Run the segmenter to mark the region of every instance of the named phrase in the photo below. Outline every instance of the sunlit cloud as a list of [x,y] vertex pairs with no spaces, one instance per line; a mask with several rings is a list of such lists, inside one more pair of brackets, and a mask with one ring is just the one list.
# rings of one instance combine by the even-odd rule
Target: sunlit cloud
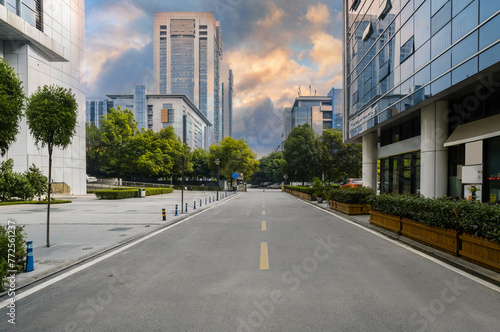
[[311,40],[314,45],[310,53],[314,63],[318,65],[318,76],[332,75],[341,68],[342,62],[342,41],[333,37],[333,36],[324,32],[319,32],[311,35]]
[[324,4],[319,4],[316,6],[310,6],[306,14],[306,19],[315,25],[322,26],[327,26],[330,22],[330,13],[328,7]]

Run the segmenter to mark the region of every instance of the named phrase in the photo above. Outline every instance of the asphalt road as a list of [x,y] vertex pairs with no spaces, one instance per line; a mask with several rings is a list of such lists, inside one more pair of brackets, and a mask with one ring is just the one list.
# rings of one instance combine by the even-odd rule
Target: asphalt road
[[8,323],[8,308],[0,309],[0,331],[28,331],[456,331],[498,331],[500,324],[500,292],[477,282],[413,251],[279,191],[255,191],[240,195],[188,219],[182,223],[64,279],[16,302],[16,326]]

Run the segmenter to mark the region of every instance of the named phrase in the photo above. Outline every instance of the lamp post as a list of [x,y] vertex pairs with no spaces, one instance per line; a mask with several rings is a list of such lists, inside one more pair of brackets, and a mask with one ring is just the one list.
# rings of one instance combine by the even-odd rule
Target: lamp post
[[217,159],[215,159],[215,163],[217,166],[217,202],[219,199],[219,186],[220,178],[219,180],[220,176],[220,161],[217,157]]

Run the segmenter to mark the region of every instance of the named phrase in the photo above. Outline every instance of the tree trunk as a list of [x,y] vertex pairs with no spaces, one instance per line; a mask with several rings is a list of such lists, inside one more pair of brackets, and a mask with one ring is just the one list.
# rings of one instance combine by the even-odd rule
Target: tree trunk
[[48,194],[47,217],[47,221],[46,242],[46,247],[50,247],[49,233],[50,217],[50,211],[51,191],[51,180],[52,160],[52,150],[53,150],[51,145],[50,144],[48,148],[49,156],[49,166],[48,187]]

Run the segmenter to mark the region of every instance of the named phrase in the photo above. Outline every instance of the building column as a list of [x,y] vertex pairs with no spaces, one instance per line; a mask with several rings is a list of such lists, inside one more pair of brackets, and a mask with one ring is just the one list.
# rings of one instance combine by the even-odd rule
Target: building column
[[444,143],[448,137],[448,102],[444,101],[439,101],[426,106],[421,109],[421,176],[420,183],[421,187],[420,192],[423,196],[433,198],[442,197],[447,195],[448,176],[448,155],[447,148],[444,147]]
[[377,132],[371,132],[363,136],[362,147],[362,171],[363,187],[369,187],[376,189],[377,187]]

